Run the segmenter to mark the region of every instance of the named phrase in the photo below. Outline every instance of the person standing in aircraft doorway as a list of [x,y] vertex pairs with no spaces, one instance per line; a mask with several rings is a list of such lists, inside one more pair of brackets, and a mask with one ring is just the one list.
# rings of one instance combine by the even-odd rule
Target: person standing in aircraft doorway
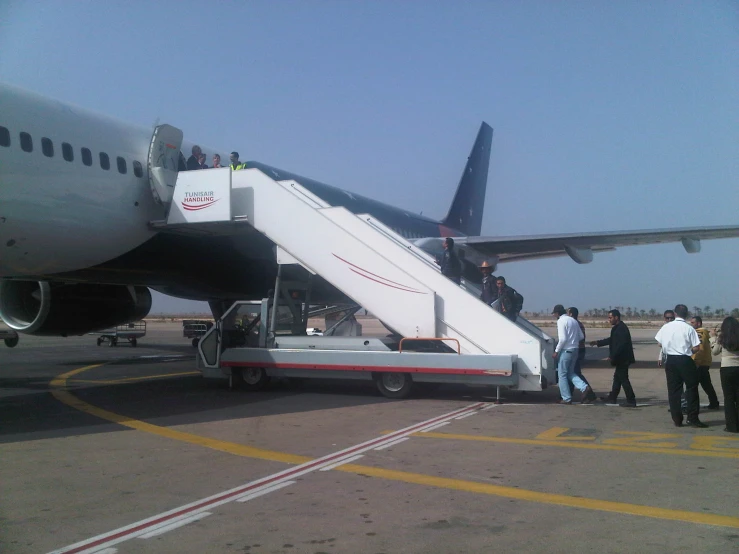
[[221,168],[221,159],[220,155],[216,153],[217,154],[213,154],[213,168]]
[[230,153],[230,166],[232,170],[241,170],[246,169],[246,163],[240,162],[239,159],[239,153],[235,151]]
[[444,252],[439,263],[440,265],[441,273],[457,284],[461,284],[461,263],[454,249],[454,239],[448,236],[443,243]]
[[202,153],[201,149],[198,145],[194,145],[191,150],[192,154],[188,159],[186,163],[187,170],[194,170],[201,169],[199,161],[199,157],[200,157]]

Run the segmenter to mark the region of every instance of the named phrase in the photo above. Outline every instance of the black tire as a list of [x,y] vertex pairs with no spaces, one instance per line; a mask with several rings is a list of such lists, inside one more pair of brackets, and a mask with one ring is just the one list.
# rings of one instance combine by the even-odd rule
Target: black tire
[[192,346],[195,348],[197,348],[199,343],[199,338],[193,338],[192,341]]
[[379,372],[375,377],[375,382],[378,389],[385,397],[395,399],[401,399],[409,396],[413,386],[413,382],[409,373]]
[[136,338],[132,338],[130,342],[132,347],[136,347],[137,345],[137,340]]
[[12,337],[4,339],[5,345],[9,348],[14,348],[19,342],[19,338],[17,335],[16,337]]
[[257,391],[261,390],[269,383],[270,379],[264,368],[243,368],[238,371],[239,388],[250,391]]
[[102,338],[98,337],[96,343],[97,341],[97,346],[100,346],[102,344],[103,340]]

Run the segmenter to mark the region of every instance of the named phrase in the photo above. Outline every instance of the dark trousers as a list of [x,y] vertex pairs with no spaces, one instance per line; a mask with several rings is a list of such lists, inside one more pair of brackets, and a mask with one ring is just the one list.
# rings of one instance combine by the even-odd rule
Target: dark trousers
[[727,430],[731,432],[739,432],[739,365],[732,367],[721,367],[720,372],[721,385],[724,397],[724,406],[726,426]]
[[697,420],[699,412],[698,389],[699,380],[696,366],[691,356],[681,355],[668,355],[665,366],[669,405],[673,420],[677,422],[682,422],[681,399],[683,384],[685,388],[685,394],[687,405],[688,421]]
[[[574,374],[579,377],[589,386],[589,383],[582,373],[582,363],[584,360],[584,354],[579,350],[574,369]],[[571,381],[571,388],[575,388],[573,383]]]
[[718,398],[716,392],[712,383],[709,370],[711,366],[697,366],[699,383],[702,388],[708,397],[709,406],[713,407],[717,407],[719,404]]
[[618,363],[615,368],[613,378],[612,389],[609,395],[609,400],[615,403],[622,387],[628,403],[634,403],[636,401],[634,392],[629,379],[628,371],[630,363]]

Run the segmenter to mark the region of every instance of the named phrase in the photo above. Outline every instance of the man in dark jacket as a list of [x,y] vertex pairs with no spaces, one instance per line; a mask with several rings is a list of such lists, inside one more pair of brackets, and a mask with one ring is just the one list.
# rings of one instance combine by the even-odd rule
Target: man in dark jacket
[[482,289],[480,298],[485,304],[490,305],[495,300],[496,292],[496,277],[492,274],[493,266],[486,261],[483,261],[479,268],[482,273]]
[[494,292],[494,301],[498,300],[498,311],[511,320],[515,322],[523,304],[523,296],[518,293],[515,289],[507,285],[504,277],[498,276],[496,280],[496,289]]
[[460,261],[454,249],[454,241],[451,237],[447,237],[444,242],[444,252],[439,263],[440,265],[441,273],[451,280],[460,285],[462,269]]
[[622,406],[629,407],[636,407],[636,397],[628,377],[628,369],[630,364],[635,363],[632,341],[628,327],[621,320],[621,313],[615,309],[608,312],[608,320],[612,327],[610,337],[605,339],[590,342],[590,346],[609,346],[609,361],[615,368],[613,379],[612,389],[608,396],[600,398],[608,403],[615,403],[622,387],[626,396],[626,403]]
[[186,163],[187,170],[193,170],[202,169],[199,162],[199,158],[202,153],[201,148],[197,145],[192,146],[192,155],[188,159]]

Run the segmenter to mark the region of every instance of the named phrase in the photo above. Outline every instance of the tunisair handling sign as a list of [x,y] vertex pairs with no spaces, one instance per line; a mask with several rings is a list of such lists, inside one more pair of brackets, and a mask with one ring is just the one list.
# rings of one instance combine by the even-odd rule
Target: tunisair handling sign
[[231,220],[231,172],[230,168],[189,171],[181,171],[178,175],[168,220],[169,224],[214,222]]
[[220,200],[220,198],[216,198],[214,191],[199,191],[195,192],[185,192],[185,197],[181,204],[184,209],[190,211],[202,210],[211,206]]

